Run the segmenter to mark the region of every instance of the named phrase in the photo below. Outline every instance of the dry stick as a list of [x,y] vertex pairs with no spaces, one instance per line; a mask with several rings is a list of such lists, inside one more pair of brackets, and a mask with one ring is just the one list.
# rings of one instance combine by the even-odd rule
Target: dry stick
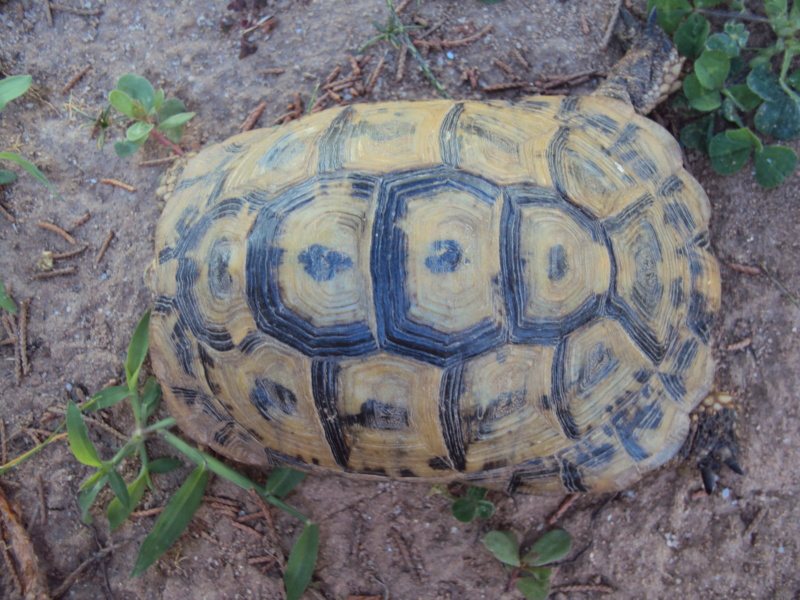
[[385,63],[385,60],[388,55],[388,49],[380,59],[375,69],[372,73],[368,79],[365,87],[365,91],[367,94],[371,93],[376,83]]
[[99,265],[100,262],[104,256],[110,245],[115,235],[114,231],[112,229],[106,237],[95,259],[95,266]]
[[48,23],[51,28],[54,26],[51,8],[51,4],[50,4],[49,0],[44,0],[45,12],[48,22]]
[[439,46],[448,48],[451,47],[456,47],[466,45],[478,40],[493,29],[493,25],[491,24],[472,35],[456,40],[438,40],[434,42],[430,42],[425,40],[414,40],[414,46]]
[[768,277],[775,287],[777,287],[787,298],[787,299],[800,308],[800,301],[775,277],[770,273],[766,266],[763,262],[759,262],[762,272]]
[[94,563],[104,558],[109,554],[128,542],[126,539],[125,541],[109,546],[94,554],[78,566],[64,581],[56,590],[52,592],[52,599],[56,600],[67,592],[84,571]]
[[164,511],[165,506],[162,506],[140,511],[135,511],[130,514],[130,518],[144,518],[152,516],[159,514]]
[[178,157],[176,156],[170,156],[161,158],[149,160],[138,163],[138,167],[153,167],[157,166],[170,165],[175,162]]
[[497,58],[496,57],[493,61],[496,66],[497,66],[508,74],[512,75],[514,78],[518,78],[518,77],[513,68],[509,65]]
[[737,351],[742,350],[750,346],[752,342],[752,338],[748,337],[739,342],[730,344],[726,348],[727,351]]
[[81,16],[98,16],[104,13],[102,10],[78,9],[58,4],[50,3],[50,8],[57,11],[69,13]]
[[565,593],[587,593],[596,592],[605,594],[615,592],[614,588],[606,585],[598,584],[589,584],[585,585],[579,584],[574,585],[567,585],[557,586],[551,589],[551,592],[558,593],[558,592]]
[[519,81],[520,82],[501,83],[488,85],[483,87],[483,91],[488,92],[502,91],[514,89],[524,88],[530,86],[529,82]]
[[91,216],[89,213],[87,213],[75,221],[72,228],[73,230],[83,225],[90,220]]
[[615,7],[612,14],[611,19],[607,28],[600,46],[600,50],[605,50],[610,42],[615,27],[619,16],[623,0],[617,0]]
[[334,68],[331,72],[326,78],[324,86],[329,84],[338,77],[342,70],[342,66],[338,64],[338,66]]
[[518,49],[514,48],[511,51],[511,53],[514,57],[526,70],[530,69],[530,65]]
[[120,188],[130,192],[134,192],[137,191],[135,187],[131,185],[112,178],[102,178],[98,182]]
[[26,298],[22,303],[18,326],[18,343],[20,348],[21,360],[21,364],[23,375],[28,375],[30,371],[30,365],[27,356],[27,324],[31,300],[30,298]]
[[262,73],[269,75],[277,75],[285,73],[286,69],[284,68],[266,68],[262,70]]
[[63,229],[54,224],[47,222],[37,222],[37,227],[53,232],[59,235],[72,245],[77,245],[77,241],[67,232]]
[[263,539],[263,535],[254,529],[248,526],[243,524],[236,521],[231,521],[231,525],[240,530],[245,531],[252,534],[260,539]]
[[72,89],[88,72],[92,67],[92,65],[88,65],[69,80],[69,82],[63,87],[61,91],[61,95],[64,95]]
[[77,270],[76,266],[72,266],[61,269],[55,269],[50,271],[38,273],[34,274],[33,278],[39,280],[48,279],[66,275],[74,274]]
[[0,205],[0,213],[2,213],[12,224],[16,222],[16,220],[14,216],[1,204]]
[[361,74],[361,70],[358,62],[353,55],[348,55],[348,58],[351,65],[352,77],[359,77]]
[[65,259],[72,258],[84,252],[88,248],[88,244],[84,244],[78,248],[74,250],[61,253],[52,253],[51,257],[54,260],[61,260]]
[[246,119],[240,127],[240,131],[244,132],[253,129],[258,120],[266,109],[266,103],[261,103],[254,109],[250,113]]
[[398,66],[395,77],[395,82],[400,83],[404,76],[405,67],[408,50],[408,47],[404,42],[401,47],[399,56],[398,61]]
[[567,511],[575,502],[579,496],[578,494],[569,494],[564,499],[556,510],[546,519],[546,525],[549,527],[553,526]]
[[395,13],[398,14],[404,10],[408,5],[411,1],[412,0],[401,0],[401,1],[395,9]]
[[762,272],[759,267],[735,263],[727,263],[727,266],[733,270],[744,274],[751,275],[760,275]]
[[565,76],[560,76],[544,82],[542,83],[536,82],[540,87],[546,90],[559,87],[565,85],[576,85],[583,82],[582,78],[583,78],[598,74],[596,70],[593,69]]
[[762,506],[757,513],[751,522],[746,528],[743,533],[743,538],[748,539],[755,531],[755,530],[766,515],[768,511],[768,508]]

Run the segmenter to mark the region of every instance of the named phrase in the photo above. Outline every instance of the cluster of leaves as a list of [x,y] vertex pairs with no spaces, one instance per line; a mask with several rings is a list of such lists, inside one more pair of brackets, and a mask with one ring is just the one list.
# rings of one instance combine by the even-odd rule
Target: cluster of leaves
[[[762,0],[766,17],[745,14],[742,2],[730,2],[728,8],[738,12],[711,10],[723,0],[649,0],[649,7],[658,9],[659,24],[673,39],[680,53],[693,61],[693,72],[685,78],[680,106],[688,106],[693,113],[703,116],[684,126],[680,135],[683,145],[709,153],[713,168],[721,174],[738,173],[753,154],[756,179],[765,189],[778,186],[794,171],[799,158],[791,148],[781,145],[765,145],[749,126],[753,126],[757,132],[781,140],[793,140],[800,134],[800,70],[790,71],[793,57],[800,54],[800,2],[795,2],[790,10],[786,0]],[[742,21],[762,21],[768,23],[776,37],[774,44],[759,49],[747,46],[750,33]],[[707,17],[730,17],[719,32],[711,33],[711,23]]]
[[0,279],[0,308],[9,312],[14,315],[18,314],[17,313],[17,309],[15,304],[12,298],[8,294],[5,287],[5,284]]
[[511,570],[511,576],[518,590],[529,600],[545,600],[550,592],[550,580],[553,568],[545,566],[555,562],[566,556],[571,551],[572,539],[566,531],[559,529],[554,529],[541,536],[523,556],[520,552],[520,544],[515,534],[509,531],[490,531],[484,538],[484,545],[494,556]]
[[[21,96],[28,91],[32,83],[32,77],[28,75],[16,75],[0,80],[0,113],[9,102]],[[0,160],[7,160],[18,165],[43,184],[57,197],[63,200],[44,175],[34,164],[13,152],[7,151],[0,151]],[[12,184],[17,178],[16,173],[10,170],[0,169],[0,185]]]
[[[155,378],[149,377],[140,390],[139,375],[148,350],[148,328],[150,315],[149,310],[140,321],[131,339],[125,364],[126,384],[106,388],[80,407],[70,400],[67,408],[66,421],[43,443],[0,468],[0,475],[10,470],[64,434],[60,432],[66,424],[70,449],[78,461],[96,470],[82,485],[77,499],[86,523],[92,520],[90,510],[101,490],[108,485],[114,497],[108,504],[105,511],[112,530],[118,528],[128,517],[140,501],[147,487],[152,488],[152,476],[169,472],[181,465],[183,461],[173,458],[150,458],[145,442],[156,436],[167,442],[197,465],[165,507],[152,530],[141,545],[131,576],[140,574],[156,561],[178,538],[188,525],[199,506],[211,472],[246,490],[253,490],[265,500],[301,521],[304,526],[290,553],[283,577],[287,600],[298,600],[311,580],[318,553],[319,539],[319,526],[285,502],[284,498],[306,475],[289,469],[274,469],[265,485],[260,485],[208,454],[197,449],[169,431],[175,423],[174,419],[168,418],[149,424],[159,405],[162,392]],[[109,407],[127,399],[135,419],[135,428],[128,441],[107,460],[101,458],[102,453],[91,441],[82,413]],[[136,456],[140,465],[138,474],[132,482],[127,483],[119,472],[125,460]]]
[[494,515],[495,507],[491,501],[486,500],[488,489],[482,487],[472,486],[468,487],[466,497],[457,497],[451,494],[441,485],[435,485],[431,488],[433,493],[442,495],[451,501],[451,512],[454,518],[463,523],[469,523],[473,521],[477,518],[482,519],[489,519]]
[[[126,74],[118,79],[115,90],[110,91],[109,102],[112,107],[124,115],[121,120],[132,119],[132,123],[127,127],[125,140],[116,142],[114,147],[117,154],[122,157],[132,155],[149,137],[170,147],[180,155],[184,155],[179,146],[186,123],[195,116],[195,112],[185,112],[185,104],[178,98],[166,98],[163,89],[156,91],[148,80],[135,74]],[[109,109],[105,108],[94,124],[104,131],[109,126],[115,122],[109,119]]]

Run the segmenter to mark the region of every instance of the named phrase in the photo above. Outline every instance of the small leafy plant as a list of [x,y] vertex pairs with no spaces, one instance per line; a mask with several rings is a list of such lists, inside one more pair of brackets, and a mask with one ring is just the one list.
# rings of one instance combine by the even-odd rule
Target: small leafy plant
[[17,313],[17,309],[15,304],[12,298],[8,294],[6,290],[5,285],[1,279],[0,282],[0,308],[7,311],[15,316]]
[[[800,54],[800,2],[795,2],[790,10],[786,0],[762,0],[766,17],[744,13],[743,2],[729,2],[730,12],[711,10],[723,0],[649,0],[648,7],[658,9],[659,24],[673,39],[680,53],[693,61],[693,71],[684,79],[683,94],[675,105],[688,108],[692,115],[700,117],[683,127],[680,136],[683,145],[708,153],[714,170],[721,174],[732,174],[741,170],[753,155],[757,183],[766,188],[778,187],[794,170],[799,158],[791,148],[781,145],[765,145],[755,132],[781,140],[792,140],[800,135],[800,70],[791,70],[793,58]],[[748,46],[750,33],[743,22],[763,22],[769,25],[776,38],[772,45],[758,48]],[[711,23],[707,17],[728,18],[721,31],[711,33]]]
[[[148,80],[135,74],[126,74],[118,79],[116,89],[109,93],[109,103],[118,111],[134,121],[126,129],[126,139],[115,143],[114,147],[117,155],[122,157],[131,155],[150,138],[173,149],[179,156],[185,154],[179,146],[186,123],[195,116],[195,112],[185,112],[185,104],[177,98],[166,98],[163,89],[156,91]],[[102,123],[109,123],[107,114],[101,114]]]
[[483,487],[471,486],[468,488],[466,497],[457,497],[451,494],[441,485],[435,485],[431,488],[433,493],[442,495],[451,501],[451,513],[458,521],[466,523],[471,522],[477,518],[482,519],[488,519],[492,517],[496,508],[493,503],[485,499],[489,490]]
[[560,528],[548,532],[538,539],[523,557],[520,553],[520,544],[515,534],[509,531],[490,531],[484,538],[484,545],[494,556],[511,570],[511,581],[528,600],[545,600],[550,592],[550,580],[553,569],[546,566],[559,560],[570,552],[572,541],[568,533]]
[[[32,77],[28,75],[16,75],[0,80],[0,113],[9,102],[21,96],[28,91],[32,83]],[[7,160],[18,165],[43,184],[59,199],[64,200],[50,183],[43,173],[32,163],[16,153],[7,151],[0,151],[0,160]],[[16,173],[10,170],[0,169],[0,186],[12,183],[17,179]]]

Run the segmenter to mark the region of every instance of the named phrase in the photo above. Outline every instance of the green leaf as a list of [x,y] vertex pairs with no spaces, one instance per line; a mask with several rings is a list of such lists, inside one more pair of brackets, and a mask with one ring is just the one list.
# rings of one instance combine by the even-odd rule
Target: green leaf
[[145,140],[155,125],[142,121],[137,121],[128,128],[126,132],[126,138],[128,142],[136,143]]
[[658,22],[662,29],[669,35],[674,33],[685,16],[691,13],[693,9],[688,0],[649,0],[647,8],[648,12],[654,7],[658,7]]
[[708,144],[713,136],[714,120],[714,116],[709,114],[684,126],[680,133],[680,140],[683,145],[687,147],[699,150],[708,154]]
[[[786,81],[788,85],[789,85],[796,90],[800,91],[800,70],[795,70],[786,77]],[[797,4],[800,6],[800,3]]]
[[190,475],[168,503],[159,517],[152,531],[145,539],[140,548],[131,577],[135,576],[141,573],[157,560],[178,538],[188,525],[200,504],[209,476],[209,472],[204,466],[198,466]]
[[700,56],[709,33],[710,27],[709,21],[704,17],[698,13],[692,13],[679,27],[674,35],[674,41],[680,53],[685,56],[694,59]]
[[494,530],[486,534],[483,541],[486,548],[499,560],[505,564],[518,567],[520,566],[519,547],[519,543],[515,535],[509,531]]
[[731,140],[751,145],[755,150],[759,150],[763,147],[758,137],[753,134],[747,127],[738,129],[728,130],[724,134]]
[[729,20],[724,24],[723,31],[742,49],[746,47],[750,32],[743,23],[733,20]]
[[470,486],[467,491],[467,497],[477,502],[477,501],[485,499],[489,489],[485,488],[476,486]]
[[103,389],[92,397],[91,407],[87,404],[84,410],[89,411],[99,410],[110,407],[127,398],[130,394],[129,389],[125,386],[110,386]]
[[0,308],[4,309],[14,315],[18,314],[17,313],[17,309],[15,304],[13,300],[7,293],[4,283],[0,280]]
[[147,477],[147,470],[143,469],[135,480],[127,487],[127,491],[129,499],[129,505],[127,508],[123,506],[118,497],[115,497],[109,504],[106,510],[106,515],[109,521],[109,526],[112,531],[116,530],[129,517],[131,512],[139,503],[146,487]]
[[158,130],[164,133],[167,138],[174,143],[179,143],[182,139],[185,126],[188,121],[196,115],[193,111],[188,113],[180,113],[169,118],[163,124],[159,126]]
[[139,103],[144,112],[143,114],[136,108],[132,116],[135,118],[141,118],[154,113],[156,97],[155,90],[148,80],[135,74],[126,74],[119,78],[117,82],[116,89],[126,94],[132,100]]
[[787,0],[763,0],[764,10],[768,17],[772,20],[785,15],[787,11]]
[[116,109],[123,114],[132,118],[135,118],[136,103],[126,94],[118,90],[112,90],[109,94],[109,103]]
[[150,461],[148,464],[149,471],[154,474],[165,474],[179,467],[183,464],[183,461],[179,459],[170,457],[165,457]]
[[139,141],[135,143],[127,140],[121,141],[117,141],[114,146],[116,154],[120,157],[125,157],[129,156],[135,152],[144,142],[147,138],[144,138]]
[[713,90],[721,88],[725,81],[730,70],[730,59],[724,52],[708,50],[704,50],[694,64],[694,71],[701,85],[706,89]]
[[747,76],[746,81],[747,85],[753,92],[766,101],[779,101],[785,93],[781,87],[779,79],[777,75],[769,71],[767,64],[759,64],[753,68]]
[[156,379],[151,376],[147,380],[142,391],[141,397],[142,407],[142,419],[145,423],[149,417],[157,410],[161,397],[161,388]]
[[[108,474],[102,471],[97,471],[84,485],[78,494],[77,502],[81,510],[81,515],[82,521],[86,524],[91,524],[93,519],[89,511],[98,494],[108,481]],[[91,481],[91,485],[87,486],[85,485]]]
[[552,563],[564,557],[570,552],[572,543],[571,537],[566,531],[559,529],[555,529],[546,533],[536,541],[524,558],[523,561],[525,565],[534,566],[539,566]]
[[736,173],[741,170],[744,164],[750,156],[753,150],[753,144],[739,139],[732,139],[726,134],[730,132],[723,132],[713,137],[709,145],[709,155],[711,159],[712,165],[716,172],[724,175],[728,175]]
[[0,112],[4,109],[7,103],[17,98],[25,93],[30,88],[32,81],[31,75],[16,75],[0,80]]
[[288,468],[276,468],[272,470],[266,483],[265,488],[268,493],[278,497],[283,498],[295,488],[308,474]]
[[480,519],[488,519],[492,517],[495,511],[495,507],[493,503],[483,500],[477,501],[477,517]]
[[311,522],[306,524],[301,534],[292,549],[286,565],[284,580],[287,600],[298,600],[310,582],[317,558],[319,543],[319,526],[315,523]]
[[720,92],[716,90],[706,90],[700,83],[696,74],[692,73],[685,78],[683,86],[684,93],[691,107],[702,112],[707,112],[715,110],[720,106],[722,101]]
[[740,116],[735,103],[730,97],[724,97],[722,105],[722,114],[725,119],[741,128],[745,126]]
[[711,8],[723,2],[725,0],[695,0],[694,3],[696,8]]
[[70,400],[67,407],[66,418],[68,437],[71,450],[76,459],[83,464],[100,468],[104,466],[99,458],[95,447],[89,438],[88,434],[88,430],[85,424],[80,410],[74,402]]
[[516,588],[529,600],[546,600],[550,592],[550,584],[549,580],[541,581],[531,577],[518,577],[516,580]]
[[756,94],[745,84],[741,84],[728,87],[723,90],[722,93],[733,101],[740,110],[746,111],[750,111],[756,108],[761,102],[761,98]]
[[[159,89],[156,93],[154,107],[157,115],[160,111],[164,102],[164,98],[165,94],[163,89]],[[160,115],[159,118],[160,121]]]
[[717,33],[708,37],[708,38],[705,42],[705,48],[712,51],[719,51],[725,53],[730,59],[740,55],[740,48],[736,40],[726,33]]
[[468,523],[474,520],[477,514],[477,507],[474,501],[468,498],[458,498],[451,504],[451,513],[460,522]]
[[524,569],[528,572],[539,581],[545,581],[549,579],[552,575],[552,568],[546,567],[532,567]]
[[14,182],[17,178],[17,174],[13,171],[1,169],[0,172],[0,185],[6,185]]
[[781,185],[796,167],[798,160],[797,154],[792,149],[785,146],[775,145],[765,147],[760,151],[756,151],[754,160],[755,164],[756,178],[757,182],[764,188],[773,188]]
[[50,183],[43,173],[32,163],[12,152],[0,152],[0,160],[8,160],[19,165],[31,175],[50,190],[52,194],[62,201],[64,200],[61,196]]
[[139,372],[147,354],[149,343],[149,334],[148,330],[151,311],[148,309],[140,320],[133,334],[129,344],[125,366],[126,376],[129,389],[132,393],[136,391],[138,380]]
[[185,112],[185,105],[179,98],[169,98],[164,101],[162,107],[157,111],[158,122],[162,124],[171,117]]
[[790,140],[800,136],[800,103],[784,92],[778,101],[767,100],[763,103],[756,112],[754,119],[754,124],[757,130],[767,135],[783,140]]
[[115,470],[110,470],[108,473],[109,484],[116,497],[126,510],[132,510],[131,501],[127,487],[121,475]]

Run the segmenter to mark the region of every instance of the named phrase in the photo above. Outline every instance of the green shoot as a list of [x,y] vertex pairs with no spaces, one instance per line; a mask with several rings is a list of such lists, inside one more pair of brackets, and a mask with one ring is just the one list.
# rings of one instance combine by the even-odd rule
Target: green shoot
[[[753,156],[756,181],[764,188],[780,186],[797,166],[798,158],[793,149],[783,145],[765,145],[753,131],[781,140],[794,140],[800,135],[800,70],[791,70],[794,57],[800,55],[800,3],[794,2],[790,10],[786,0],[762,0],[765,17],[746,13],[742,2],[729,2],[730,12],[714,9],[722,0],[649,0],[648,8],[657,7],[660,25],[673,39],[680,53],[693,61],[693,71],[684,80],[683,95],[676,100],[676,106],[686,109],[693,120],[683,127],[679,138],[684,145],[708,153],[714,170],[721,174],[738,173]],[[766,22],[775,36],[773,44],[763,47],[749,47],[747,22]],[[721,30],[712,32],[712,25],[707,17],[727,19]]]
[[[129,156],[141,147],[149,137],[170,148],[177,154],[183,157],[184,153],[179,145],[186,123],[195,116],[195,112],[185,112],[184,102],[176,98],[166,98],[163,89],[156,91],[147,79],[134,74],[126,74],[118,79],[116,89],[111,91],[108,98],[110,105],[133,122],[127,128],[125,140],[117,141],[114,147],[118,156]],[[96,122],[112,124],[108,120],[108,115],[102,113]]]
[[17,309],[15,304],[12,298],[8,294],[5,287],[4,283],[0,280],[0,308],[9,312],[14,315],[18,314],[17,313]]
[[[0,80],[0,112],[4,109],[7,103],[21,96],[29,90],[33,78],[29,75],[17,75]],[[49,189],[53,195],[63,201],[63,199],[40,170],[34,164],[13,152],[0,151],[0,159],[12,162],[21,167]],[[10,170],[0,169],[0,185],[12,184],[17,178],[16,173]]]
[[497,559],[511,569],[511,579],[521,593],[529,600],[545,600],[550,592],[550,580],[553,568],[544,566],[553,563],[564,557],[570,552],[572,541],[568,533],[557,528],[546,533],[536,541],[526,554],[520,555],[520,543],[511,531],[490,531],[484,538],[484,545]]
[[467,489],[467,493],[466,497],[456,497],[447,492],[443,486],[439,485],[433,485],[430,493],[442,495],[451,501],[451,512],[454,518],[461,522],[466,523],[473,522],[476,518],[483,519],[489,519],[494,515],[495,508],[493,503],[485,499],[489,489],[481,487],[471,486]]

